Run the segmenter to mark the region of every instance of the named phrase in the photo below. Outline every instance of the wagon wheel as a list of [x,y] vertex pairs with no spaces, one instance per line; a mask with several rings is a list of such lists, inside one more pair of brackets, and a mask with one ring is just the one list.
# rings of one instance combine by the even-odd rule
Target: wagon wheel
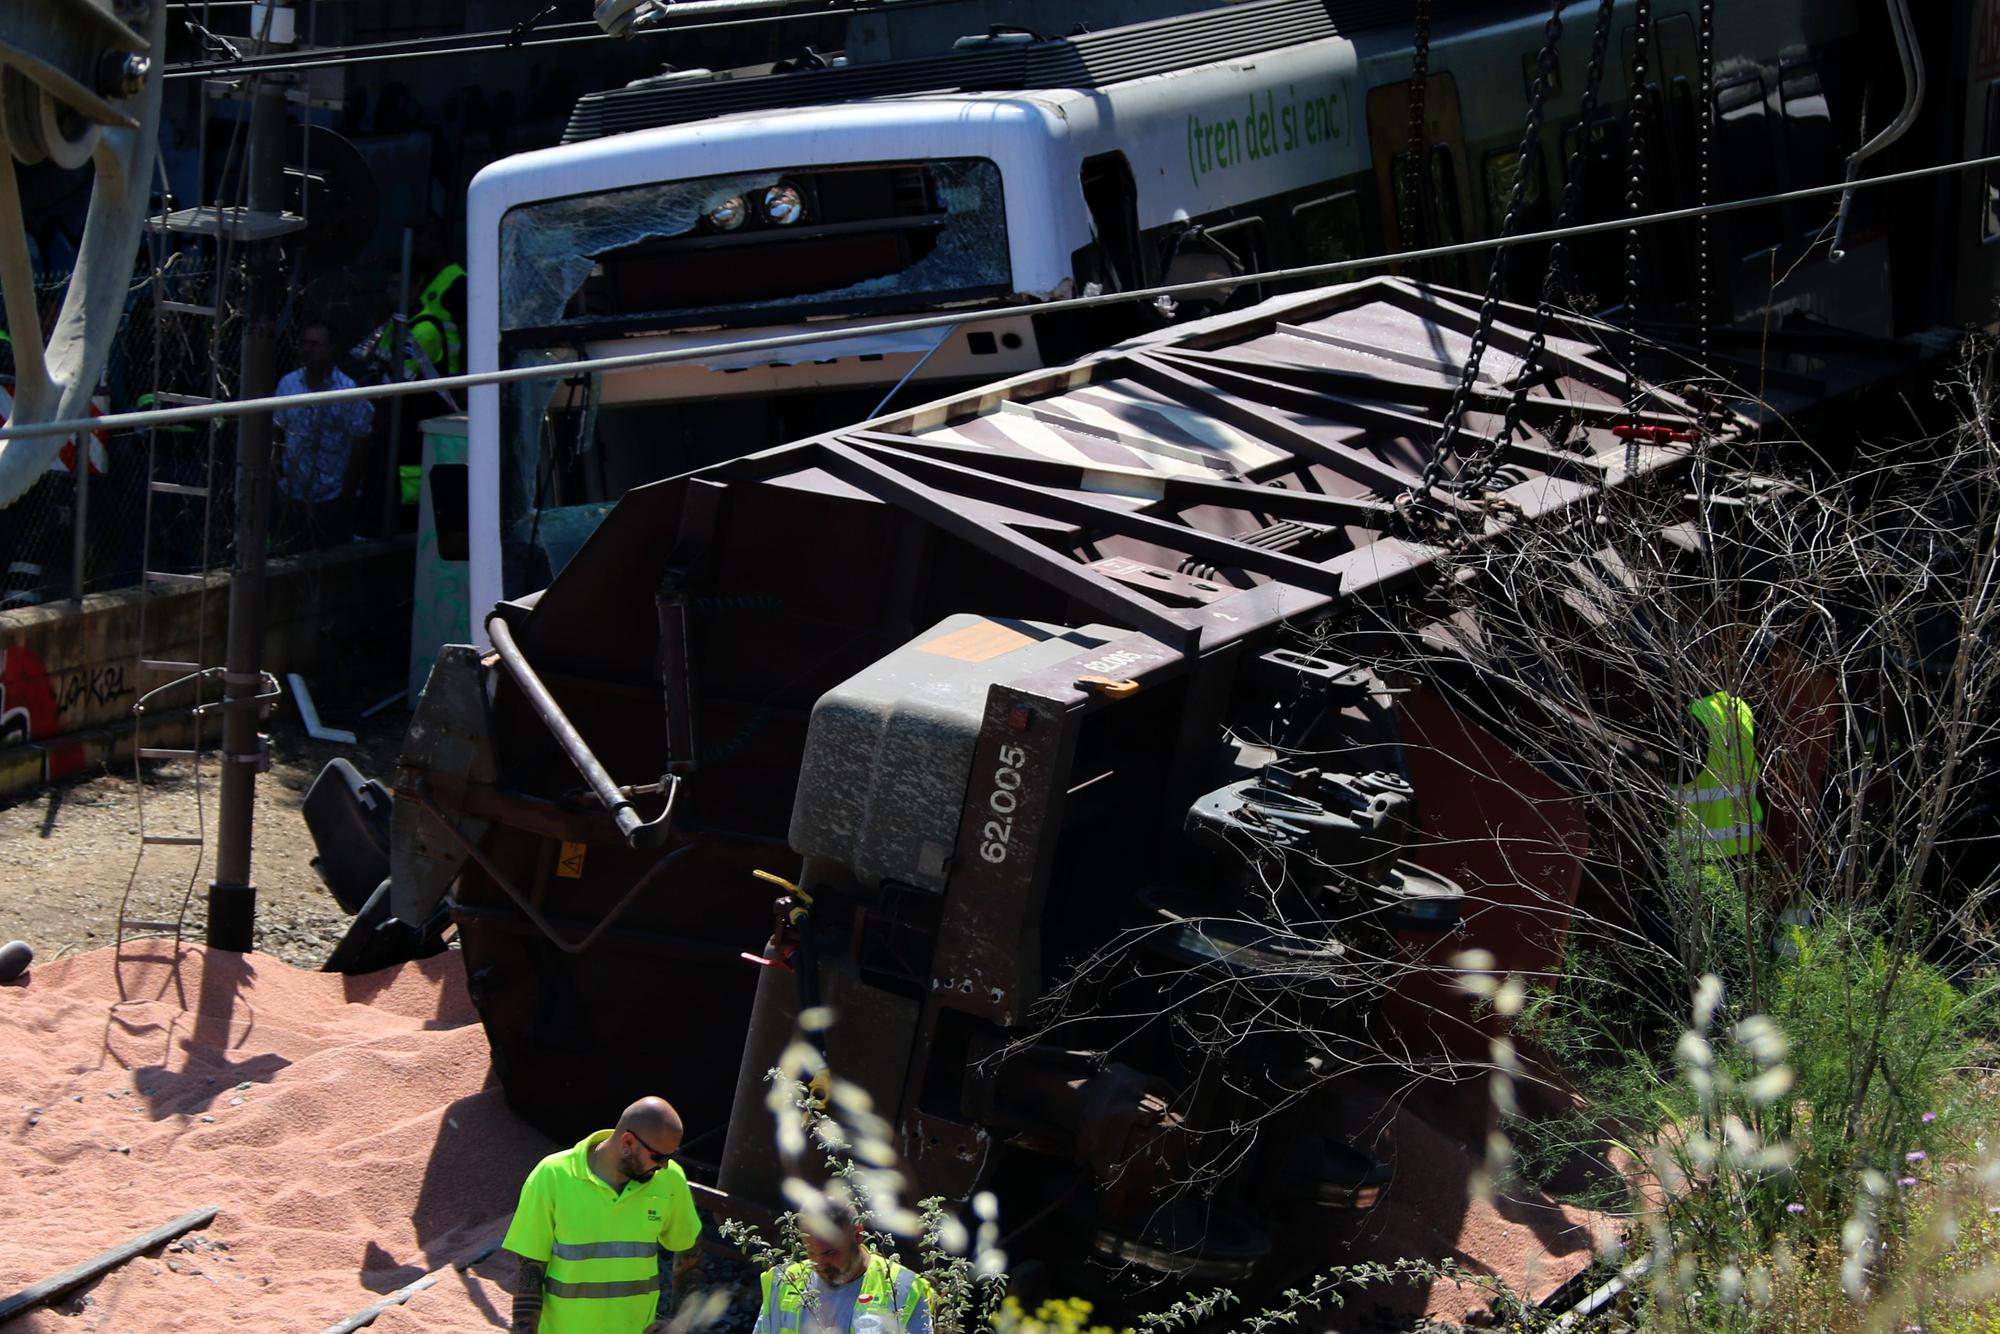
[[[14,407],[9,426],[89,416],[91,397],[105,364],[126,296],[148,206],[160,104],[167,0],[41,0],[0,6],[0,236],[0,284],[15,361]],[[44,161],[68,168],[94,165],[92,196],[74,273],[51,332],[45,338],[29,257],[16,167]],[[11,502],[31,486],[59,452],[60,436],[0,440],[0,506]]]

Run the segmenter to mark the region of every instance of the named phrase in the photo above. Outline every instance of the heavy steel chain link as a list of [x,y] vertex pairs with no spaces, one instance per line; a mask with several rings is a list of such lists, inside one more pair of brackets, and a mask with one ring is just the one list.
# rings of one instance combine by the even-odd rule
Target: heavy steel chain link
[[1427,176],[1426,119],[1431,0],[1416,0],[1413,40],[1413,70],[1408,92],[1409,122],[1404,169],[1404,195],[1399,215],[1403,249],[1419,249],[1423,236],[1423,200]]
[[1590,54],[1580,104],[1576,142],[1567,158],[1565,180],[1552,230],[1559,234],[1552,243],[1529,342],[1497,439],[1504,444],[1514,438],[1537,367],[1545,350],[1548,327],[1552,321],[1569,250],[1569,242],[1562,234],[1570,226],[1581,195],[1582,178],[1590,160],[1589,145],[1590,127],[1598,106],[1615,0],[1600,0],[1593,30]]
[[1711,367],[1711,328],[1713,296],[1711,219],[1705,210],[1711,202],[1713,149],[1715,133],[1714,60],[1715,0],[1702,0],[1699,7],[1698,74],[1697,94],[1700,99],[1698,158],[1698,204],[1704,211],[1697,220],[1697,320],[1698,362],[1702,374],[1710,379],[1702,396],[1704,426],[1712,430],[1719,415]]
[[[1627,187],[1625,200],[1628,216],[1637,219],[1645,213],[1646,183],[1645,141],[1651,22],[1651,0],[1637,0],[1634,19],[1635,53],[1628,81],[1627,158]],[[1641,227],[1633,225],[1627,229],[1625,252],[1627,350],[1626,369],[1626,392],[1633,430],[1628,437],[1625,462],[1628,471],[1636,466],[1638,450],[1639,398],[1637,359],[1642,338],[1638,326],[1639,301],[1643,279],[1644,252]]]
[[[1441,478],[1444,464],[1452,454],[1490,338],[1512,248],[1502,246],[1494,254],[1468,355],[1446,414],[1444,425],[1428,460],[1416,494],[1426,497]],[[1544,39],[1529,96],[1529,106],[1518,151],[1515,177],[1499,234],[1502,239],[1515,235],[1530,183],[1541,162],[1541,136],[1545,107],[1563,30],[1562,11],[1566,0],[1554,0],[1544,31]],[[1487,471],[1499,463],[1499,444],[1486,458]]]

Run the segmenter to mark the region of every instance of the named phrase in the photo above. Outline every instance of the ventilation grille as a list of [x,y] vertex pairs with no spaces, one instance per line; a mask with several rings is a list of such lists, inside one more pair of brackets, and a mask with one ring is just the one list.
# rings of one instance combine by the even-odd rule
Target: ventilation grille
[[749,111],[786,109],[922,93],[1094,88],[1279,49],[1367,28],[1409,23],[1407,0],[1250,0],[1217,9],[1019,46],[969,48],[924,58],[750,77],[609,90],[580,98],[563,138],[569,143]]

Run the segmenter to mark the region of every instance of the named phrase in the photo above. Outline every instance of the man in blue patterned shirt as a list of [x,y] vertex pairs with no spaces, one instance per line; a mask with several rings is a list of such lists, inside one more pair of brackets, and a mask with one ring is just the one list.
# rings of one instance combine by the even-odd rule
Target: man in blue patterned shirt
[[[278,513],[274,531],[287,548],[323,548],[348,542],[353,526],[353,500],[358,493],[365,453],[356,445],[373,427],[373,404],[367,400],[277,409],[272,419],[282,437],[283,457],[277,476]],[[313,320],[301,329],[298,347],[303,365],[280,379],[276,392],[281,396],[355,387],[355,382],[335,365],[335,342],[328,324]]]

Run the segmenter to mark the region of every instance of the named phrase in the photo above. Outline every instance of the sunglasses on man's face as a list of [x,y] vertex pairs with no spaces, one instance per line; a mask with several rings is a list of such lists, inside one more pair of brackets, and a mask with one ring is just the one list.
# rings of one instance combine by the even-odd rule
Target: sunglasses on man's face
[[663,1163],[670,1159],[670,1154],[657,1150],[634,1132],[626,1131],[640,1146],[658,1162]]

